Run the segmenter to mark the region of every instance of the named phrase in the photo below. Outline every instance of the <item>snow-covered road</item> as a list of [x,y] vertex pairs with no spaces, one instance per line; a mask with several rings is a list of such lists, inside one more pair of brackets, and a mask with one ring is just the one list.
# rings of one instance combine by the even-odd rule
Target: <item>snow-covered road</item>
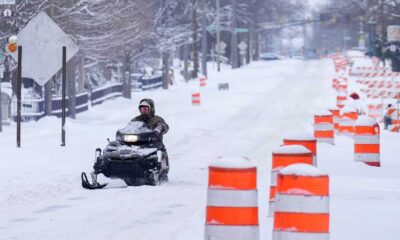
[[[335,102],[334,92],[330,88],[330,81],[333,76],[333,65],[329,60],[313,61],[284,60],[271,62],[256,62],[244,68],[235,70],[225,69],[220,73],[211,70],[207,87],[200,89],[197,82],[177,84],[167,91],[163,90],[135,93],[132,100],[120,99],[109,101],[67,122],[67,147],[60,148],[60,119],[46,118],[34,123],[23,124],[21,149],[15,148],[15,129],[8,127],[0,135],[0,239],[39,239],[43,240],[66,239],[89,239],[186,240],[203,239],[204,230],[208,164],[220,156],[246,156],[258,167],[260,232],[261,240],[271,239],[272,219],[267,217],[268,190],[270,178],[271,152],[281,144],[284,134],[295,131],[312,131],[311,124],[313,113],[320,108],[330,106]],[[373,168],[352,162],[352,139],[340,135],[335,146],[318,144],[319,167],[331,175],[331,240],[400,239],[400,231],[397,226],[400,209],[400,163],[396,161],[399,151],[396,145],[400,137],[394,134],[382,133],[382,168]],[[113,138],[116,130],[122,127],[138,113],[137,104],[143,97],[152,97],[155,101],[157,114],[162,116],[170,126],[170,132],[164,137],[171,163],[170,183],[162,186],[127,187],[122,181],[112,180],[109,189],[95,191],[84,190],[80,186],[80,172],[91,170],[95,148],[105,146],[107,137]],[[195,91],[201,91],[201,106],[191,106],[191,94]],[[217,84],[227,81],[230,85],[230,91],[218,91]],[[100,181],[110,181],[101,177]]]

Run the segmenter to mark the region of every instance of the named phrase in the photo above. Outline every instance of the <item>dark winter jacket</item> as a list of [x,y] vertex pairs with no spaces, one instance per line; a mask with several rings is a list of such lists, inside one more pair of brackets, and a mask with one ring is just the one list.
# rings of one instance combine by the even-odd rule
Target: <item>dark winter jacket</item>
[[158,130],[162,136],[168,132],[169,128],[168,124],[166,123],[164,119],[159,116],[155,115],[155,111],[154,102],[152,99],[142,99],[140,102],[139,107],[140,109],[140,104],[145,101],[150,104],[150,114],[148,115],[140,115],[135,117],[132,121],[140,121],[145,123],[149,129],[156,130]]

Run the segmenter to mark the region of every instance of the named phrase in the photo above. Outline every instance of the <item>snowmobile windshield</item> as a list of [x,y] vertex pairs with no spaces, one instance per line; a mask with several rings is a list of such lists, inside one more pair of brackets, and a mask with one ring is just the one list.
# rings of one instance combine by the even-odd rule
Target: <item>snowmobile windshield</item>
[[122,134],[138,134],[152,132],[152,130],[148,128],[147,127],[145,123],[140,121],[132,121],[128,123],[127,126],[119,130],[118,131]]

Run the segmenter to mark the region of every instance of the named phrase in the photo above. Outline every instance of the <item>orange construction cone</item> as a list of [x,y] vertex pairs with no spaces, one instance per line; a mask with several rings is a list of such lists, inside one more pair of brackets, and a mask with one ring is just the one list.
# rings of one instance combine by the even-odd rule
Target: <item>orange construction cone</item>
[[257,184],[257,172],[256,167],[251,166],[247,160],[242,157],[237,159],[220,159],[218,163],[212,164],[209,168],[209,176],[206,213],[205,240],[212,240],[216,239],[221,240],[239,239],[254,240],[259,240],[259,234],[258,209]]
[[317,167],[317,142],[315,138],[311,135],[307,133],[298,133],[296,134],[292,134],[284,137],[283,142],[284,145],[301,145],[305,147],[310,150],[313,154],[314,162],[313,160],[313,165]]
[[330,111],[326,110],[321,110],[314,115],[314,136],[317,140],[319,142],[324,142],[332,144],[334,144],[334,130],[333,115]]
[[273,240],[291,240],[298,239],[329,240],[329,177],[313,166],[306,164],[293,164],[281,170],[278,176],[276,203],[274,216],[273,235]]
[[200,93],[193,93],[192,96],[192,105],[198,105],[196,106],[200,105],[201,102],[200,97]]
[[347,99],[347,94],[343,92],[339,92],[337,96],[337,107],[340,108],[344,107],[344,103]]
[[277,177],[279,171],[283,168],[287,166],[292,164],[299,163],[313,164],[313,155],[311,151],[303,146],[299,145],[288,145],[284,146],[281,146],[277,149],[272,152],[272,160],[271,177],[271,181],[269,195],[269,211],[268,216],[273,216],[274,210],[276,189]]
[[373,118],[365,116],[361,116],[355,123],[354,140],[354,157],[355,161],[360,161],[372,166],[380,167],[380,128],[378,122]]
[[340,111],[339,122],[339,133],[351,136],[355,135],[354,134],[354,124],[358,117],[358,113],[354,108],[345,106],[347,107],[343,107]]
[[205,87],[206,85],[206,77],[204,76],[200,76],[199,79],[200,87]]

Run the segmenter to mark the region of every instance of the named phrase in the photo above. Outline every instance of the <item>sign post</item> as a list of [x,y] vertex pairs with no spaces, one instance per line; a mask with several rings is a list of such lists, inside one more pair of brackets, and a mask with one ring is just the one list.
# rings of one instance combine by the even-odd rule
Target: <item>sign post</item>
[[65,146],[65,127],[66,109],[66,48],[64,45],[62,48],[62,131],[61,146]]
[[22,78],[22,46],[18,46],[18,57],[17,76],[17,147],[20,148],[21,146],[21,98]]
[[[67,34],[44,12],[41,12],[29,21],[29,22],[17,35],[18,41],[18,45],[25,46],[23,59],[19,58],[19,54],[23,51],[18,51],[18,57],[16,53],[9,53],[18,62],[18,66],[24,65],[24,71],[41,86],[45,85],[60,69],[62,69],[63,87],[63,93],[62,134],[62,141],[61,146],[65,146],[65,141],[66,89],[66,64],[79,50],[79,48]],[[54,61],[53,59],[59,59]],[[19,93],[19,98],[21,97]]]

